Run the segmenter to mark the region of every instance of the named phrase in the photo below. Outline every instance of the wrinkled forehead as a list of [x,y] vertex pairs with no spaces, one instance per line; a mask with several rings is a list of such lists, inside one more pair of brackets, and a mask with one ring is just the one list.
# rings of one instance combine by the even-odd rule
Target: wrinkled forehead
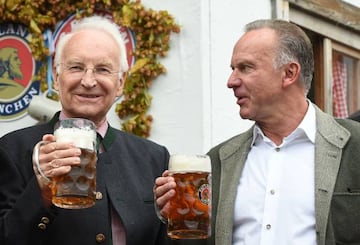
[[247,46],[251,47],[256,45],[257,46],[270,46],[274,47],[276,43],[278,40],[277,34],[276,34],[275,30],[268,28],[262,28],[258,29],[254,29],[244,33],[240,38],[236,44],[235,47],[241,45],[242,47]]
[[116,42],[111,35],[105,32],[100,30],[95,29],[93,30],[83,30],[75,33],[69,40],[65,46],[62,59],[73,59],[75,58],[80,59],[103,60],[107,60],[114,63],[119,64],[119,48]]
[[260,58],[263,56],[270,56],[274,55],[276,51],[278,46],[277,41],[278,40],[275,31],[267,28],[259,29],[249,31],[243,34],[243,35],[237,42],[234,47],[233,52],[233,58],[238,58],[246,56],[257,56]]
[[[80,44],[84,44],[97,47],[102,47],[100,46],[107,47],[115,51],[118,51],[118,46],[115,39],[114,39],[112,35],[103,30],[97,29],[84,29],[86,30],[81,30],[74,33],[73,34],[69,40],[66,46],[73,45],[77,43],[78,43],[80,47]],[[90,52],[93,50],[87,50]]]

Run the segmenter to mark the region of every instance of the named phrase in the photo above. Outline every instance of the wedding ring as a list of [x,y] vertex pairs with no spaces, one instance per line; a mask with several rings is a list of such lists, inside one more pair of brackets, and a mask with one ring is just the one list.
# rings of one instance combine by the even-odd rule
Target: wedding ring
[[53,169],[58,167],[60,166],[56,163],[55,162],[56,159],[52,160],[52,162],[51,160],[50,165]]

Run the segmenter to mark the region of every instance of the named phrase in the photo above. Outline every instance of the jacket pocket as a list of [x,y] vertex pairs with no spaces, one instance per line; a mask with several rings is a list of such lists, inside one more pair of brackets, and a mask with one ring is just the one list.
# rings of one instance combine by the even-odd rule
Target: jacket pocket
[[349,245],[354,244],[360,244],[360,188],[348,188],[348,192],[342,192],[334,193],[331,206],[331,221],[336,242],[336,244],[345,244]]

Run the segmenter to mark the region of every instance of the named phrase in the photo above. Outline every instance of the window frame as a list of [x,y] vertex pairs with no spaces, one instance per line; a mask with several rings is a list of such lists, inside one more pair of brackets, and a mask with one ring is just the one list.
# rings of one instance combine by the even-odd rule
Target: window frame
[[[342,53],[357,60],[355,65],[357,73],[355,73],[357,81],[360,83],[360,26],[355,26],[351,24],[341,23],[335,21],[330,17],[326,18],[328,9],[325,8],[329,6],[314,8],[315,0],[304,1],[290,0],[272,0],[272,17],[277,18],[284,19],[296,24],[306,30],[315,33],[316,37],[312,39],[314,47],[315,69],[314,74],[313,85],[314,89],[313,93],[313,102],[326,112],[333,115],[333,95],[332,86],[333,82],[332,75],[332,52],[335,51]],[[338,4],[343,4],[345,9],[350,9],[350,13],[360,10],[354,6],[352,10],[349,4],[339,2]],[[337,16],[343,16],[347,15],[336,8],[330,10]],[[360,110],[360,91],[357,100]]]

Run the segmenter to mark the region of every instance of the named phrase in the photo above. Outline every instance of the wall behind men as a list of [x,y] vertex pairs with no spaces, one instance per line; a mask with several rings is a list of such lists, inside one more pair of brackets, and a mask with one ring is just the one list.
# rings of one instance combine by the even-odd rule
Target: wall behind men
[[230,63],[233,46],[243,32],[243,28],[246,23],[259,18],[271,18],[271,0],[225,0],[221,1],[205,0],[196,1],[190,0],[175,1],[163,0],[143,0],[144,4],[155,9],[167,9],[176,19],[182,27],[181,34],[172,36],[171,50],[168,57],[163,61],[168,70],[167,74],[156,80],[151,91],[153,98],[151,112],[154,117],[151,139],[166,145],[172,153],[179,152],[192,152],[205,153],[211,147],[236,134],[248,129],[252,122],[242,120],[239,115],[239,109],[232,91],[226,87],[227,80],[231,72]]
[[[151,134],[149,139],[167,146],[171,153],[181,152],[186,153],[205,153],[209,148],[226,139],[249,128],[251,122],[240,119],[239,114],[239,108],[236,104],[232,91],[226,87],[227,79],[231,72],[230,61],[233,46],[243,32],[243,27],[247,22],[260,18],[271,18],[271,0],[224,0],[220,1],[206,0],[141,0],[145,7],[157,10],[168,10],[181,26],[181,32],[177,34],[172,34],[171,47],[167,57],[161,61],[167,69],[167,74],[161,76],[154,81],[150,92],[153,97],[150,113],[154,118]],[[19,120],[6,122],[0,122],[0,136],[10,131],[38,123],[28,115]],[[111,125],[117,128],[121,127],[121,122],[115,113],[115,104],[108,115]]]
[[143,0],[143,5],[158,10],[167,9],[181,26],[180,34],[172,35],[171,48],[167,57],[161,61],[167,69],[167,74],[156,79],[150,91],[153,97],[150,112],[154,118],[150,139],[167,146],[171,153],[206,153],[211,147],[236,134],[248,129],[253,122],[242,120],[239,115],[239,109],[232,91],[226,87],[227,79],[231,72],[230,63],[233,46],[243,32],[243,28],[246,23],[259,18],[270,18],[271,13],[270,0],[249,0],[245,1],[231,0],[218,1],[206,0],[195,1],[191,0],[174,1],[164,0]]

